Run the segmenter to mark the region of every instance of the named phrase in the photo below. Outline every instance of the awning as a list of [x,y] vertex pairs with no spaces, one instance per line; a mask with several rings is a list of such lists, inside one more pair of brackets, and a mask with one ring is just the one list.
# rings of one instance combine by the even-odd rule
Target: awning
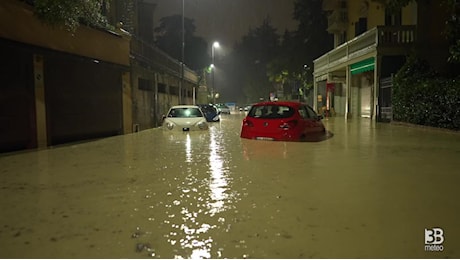
[[375,58],[373,57],[366,59],[351,65],[351,67],[350,71],[352,75],[358,74],[364,72],[374,70],[375,64]]

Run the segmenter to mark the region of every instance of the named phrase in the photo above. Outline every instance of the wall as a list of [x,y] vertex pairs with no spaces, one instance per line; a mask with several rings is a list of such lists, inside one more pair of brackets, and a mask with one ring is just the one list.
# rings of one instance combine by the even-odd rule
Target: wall
[[123,65],[129,65],[129,39],[120,36],[116,34],[97,30],[83,26],[80,26],[75,33],[48,26],[43,23],[35,17],[31,7],[22,2],[15,0],[2,0],[0,3],[0,38],[4,38],[54,50],[92,58]]
[[81,26],[73,33],[46,25],[34,16],[31,6],[16,0],[2,0],[0,4],[0,48],[2,68],[2,86],[0,90],[0,152],[42,147],[68,142],[131,132],[132,123],[131,102],[131,90],[129,73],[130,57],[130,37]]
[[[367,17],[367,30],[385,24],[385,9],[383,5],[377,2],[366,0],[368,1],[360,0],[348,0],[348,16],[349,22],[347,32],[347,37],[349,41],[355,37],[355,24],[359,19],[361,17]],[[417,25],[417,3],[413,2],[408,5],[402,9],[402,25]],[[366,1],[368,5],[364,4]]]

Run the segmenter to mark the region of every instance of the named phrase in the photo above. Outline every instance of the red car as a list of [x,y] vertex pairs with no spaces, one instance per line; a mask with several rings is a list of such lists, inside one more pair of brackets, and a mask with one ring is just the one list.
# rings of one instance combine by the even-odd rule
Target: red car
[[293,141],[301,141],[312,134],[321,133],[325,133],[325,127],[321,121],[322,116],[317,115],[311,107],[305,104],[298,102],[276,101],[278,102],[262,102],[253,105],[245,118],[244,117],[240,136],[244,138],[262,140]]

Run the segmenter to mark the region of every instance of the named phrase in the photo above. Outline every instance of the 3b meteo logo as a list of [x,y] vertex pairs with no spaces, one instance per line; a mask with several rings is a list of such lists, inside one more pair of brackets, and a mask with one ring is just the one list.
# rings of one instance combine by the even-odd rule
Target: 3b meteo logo
[[444,241],[444,232],[442,228],[432,228],[430,229],[425,229],[425,248],[424,246],[425,251],[438,252],[440,252],[444,250],[444,248],[442,244]]

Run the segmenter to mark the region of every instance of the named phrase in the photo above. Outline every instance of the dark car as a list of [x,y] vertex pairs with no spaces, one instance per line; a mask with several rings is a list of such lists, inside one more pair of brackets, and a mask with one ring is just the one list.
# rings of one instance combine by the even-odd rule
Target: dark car
[[311,107],[305,104],[298,102],[262,102],[253,105],[244,119],[243,122],[240,136],[244,138],[262,140],[291,141],[301,141],[306,139],[309,135],[317,133],[325,133],[325,127],[321,121],[322,117],[317,115]]
[[219,112],[218,112],[217,108],[212,105],[209,105],[206,104],[202,105],[198,105],[202,111],[205,117],[207,122],[219,122],[220,120]]

